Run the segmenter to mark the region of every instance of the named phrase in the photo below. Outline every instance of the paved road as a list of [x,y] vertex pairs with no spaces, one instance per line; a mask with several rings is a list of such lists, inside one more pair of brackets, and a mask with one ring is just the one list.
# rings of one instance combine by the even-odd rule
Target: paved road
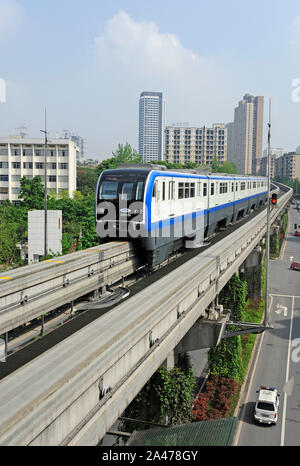
[[[260,352],[251,375],[248,395],[242,408],[241,420],[238,427],[237,445],[257,446],[264,445],[295,445],[300,446],[300,272],[288,269],[292,260],[300,261],[300,237],[294,237],[294,223],[300,224],[300,216],[292,206],[290,213],[289,232],[282,259],[271,261],[270,266],[270,307],[269,322],[275,329],[265,332],[260,338]],[[279,418],[276,426],[272,426],[255,424],[253,418],[253,411],[257,395],[256,391],[260,385],[266,385],[275,386],[281,394],[280,401]]]

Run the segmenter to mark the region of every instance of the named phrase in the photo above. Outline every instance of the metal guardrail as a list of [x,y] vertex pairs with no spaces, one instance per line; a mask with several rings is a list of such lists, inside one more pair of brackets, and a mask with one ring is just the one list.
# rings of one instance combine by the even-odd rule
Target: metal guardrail
[[[81,330],[0,382],[0,445],[91,445],[97,443],[171,351],[198,319],[231,277],[265,235],[266,229],[266,216],[263,212],[228,236],[220,243],[200,254]],[[281,213],[292,194],[289,190],[279,200],[271,215],[271,223]]]

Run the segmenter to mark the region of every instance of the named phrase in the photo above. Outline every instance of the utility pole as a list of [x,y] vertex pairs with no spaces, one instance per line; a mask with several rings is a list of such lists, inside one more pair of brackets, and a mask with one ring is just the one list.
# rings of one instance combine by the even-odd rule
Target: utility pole
[[269,267],[270,245],[270,205],[271,171],[270,152],[271,130],[271,97],[269,100],[269,112],[268,135],[268,164],[267,162],[268,170],[268,185],[267,208],[267,222],[266,245],[266,279],[265,300],[265,304],[264,325],[266,326],[268,321],[269,299]]
[[47,116],[46,107],[45,110],[45,128],[44,130],[40,130],[45,136],[44,149],[44,178],[45,176],[44,187],[45,198],[44,201],[44,259],[46,260],[48,256],[48,254],[47,249],[48,251],[47,242],[47,141],[48,143],[47,134]]

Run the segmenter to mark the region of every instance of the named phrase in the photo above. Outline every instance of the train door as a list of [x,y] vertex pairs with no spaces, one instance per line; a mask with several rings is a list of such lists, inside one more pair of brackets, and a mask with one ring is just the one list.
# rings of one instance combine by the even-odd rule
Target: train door
[[160,213],[159,196],[159,184],[158,179],[156,179],[153,185],[152,198],[152,216],[154,221],[157,221],[159,218]]
[[168,181],[168,190],[169,208],[169,216],[170,218],[175,216],[175,181],[172,179]]

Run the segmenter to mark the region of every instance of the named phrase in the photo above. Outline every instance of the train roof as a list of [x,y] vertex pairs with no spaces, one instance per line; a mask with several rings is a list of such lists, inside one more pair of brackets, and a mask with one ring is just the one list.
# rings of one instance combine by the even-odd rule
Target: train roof
[[116,169],[109,169],[105,170],[105,174],[111,174],[120,175],[129,170],[133,172],[137,175],[147,176],[151,171],[155,171],[169,173],[185,173],[191,175],[200,175],[208,177],[221,178],[228,178],[247,179],[252,178],[261,179],[266,178],[260,175],[229,174],[227,173],[213,173],[207,170],[199,169],[178,169],[180,168],[172,169],[167,169],[164,165],[154,164],[140,163],[142,164],[134,163],[129,163],[125,164],[119,164]]

